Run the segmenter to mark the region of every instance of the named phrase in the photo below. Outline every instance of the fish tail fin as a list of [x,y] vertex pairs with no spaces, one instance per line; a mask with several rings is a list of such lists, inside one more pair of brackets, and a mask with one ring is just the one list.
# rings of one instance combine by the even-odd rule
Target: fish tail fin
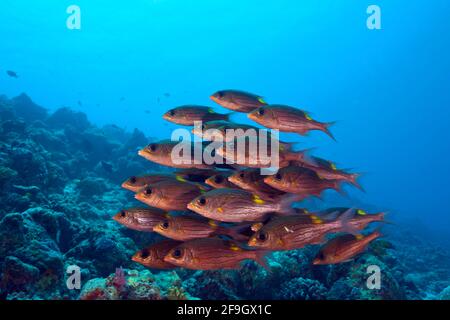
[[337,142],[336,138],[334,136],[331,132],[329,128],[337,123],[335,121],[333,122],[322,123],[321,127],[323,132],[325,133],[331,138],[335,141]]
[[298,201],[303,200],[304,197],[300,195],[296,194],[287,194],[279,197],[279,206],[278,213],[284,215],[289,215],[296,214],[295,210],[292,206],[293,203]]
[[269,251],[263,250],[258,250],[254,251],[254,261],[255,261],[259,264],[269,273],[271,273],[272,272],[269,265],[267,258],[267,253],[268,255]]
[[360,191],[365,192],[365,190],[362,186],[357,180],[362,176],[362,173],[354,173],[349,175],[349,180],[348,182],[350,183],[360,190]]

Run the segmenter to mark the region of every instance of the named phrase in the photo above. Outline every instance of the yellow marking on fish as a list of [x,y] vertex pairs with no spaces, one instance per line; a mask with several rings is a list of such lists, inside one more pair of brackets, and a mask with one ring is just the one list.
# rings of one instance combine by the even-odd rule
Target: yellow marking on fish
[[182,182],[187,182],[187,180],[180,176],[176,175],[176,180]]
[[303,209],[304,214],[308,214],[310,212],[306,209]]
[[280,246],[284,246],[284,241],[283,240],[279,238],[278,240],[277,238],[277,244],[282,245]]
[[307,113],[305,111],[305,118],[309,121],[313,120],[311,116]]
[[294,232],[291,228],[290,230],[287,226],[284,226],[285,231],[289,233],[293,233]]
[[238,246],[237,245],[232,243],[229,248],[233,251],[242,251],[243,249]]
[[284,145],[279,145],[279,150],[283,152],[285,148],[284,149]]
[[330,163],[330,166],[332,170],[337,171],[337,167],[334,163]]
[[223,208],[222,207],[218,207],[217,210],[219,213],[223,213]]
[[259,196],[254,194],[252,198],[253,202],[256,204],[261,205],[265,203],[266,202],[259,197]]
[[164,215],[166,218],[170,218],[170,214],[169,213],[165,213]]
[[208,112],[212,114],[216,112],[211,108],[210,109],[209,107]]
[[217,222],[213,220],[209,220],[208,224],[212,227],[218,227],[218,223]]
[[361,209],[359,209],[355,212],[359,215],[367,215],[367,212]]
[[320,224],[323,223],[323,220],[322,220],[318,217],[315,215],[311,215],[312,223],[316,224]]
[[259,97],[258,100],[260,103],[265,104],[266,104],[265,100],[261,97]]
[[365,237],[361,234],[359,234],[355,236],[357,240],[361,240]]

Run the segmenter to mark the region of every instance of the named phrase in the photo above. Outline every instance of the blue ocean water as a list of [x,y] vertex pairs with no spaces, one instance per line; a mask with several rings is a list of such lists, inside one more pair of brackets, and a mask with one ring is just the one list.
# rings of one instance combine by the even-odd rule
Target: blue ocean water
[[[311,133],[307,139],[291,134],[281,134],[286,140],[303,142],[302,147],[317,147],[315,154],[334,160],[342,167],[364,173],[362,180],[366,193],[348,188],[350,195],[388,211],[395,223],[414,221],[443,236],[450,232],[450,200],[448,191],[450,146],[448,129],[450,116],[450,31],[449,22],[450,4],[447,0],[424,1],[376,0],[372,1],[294,0],[260,1],[200,0],[196,1],[166,0],[138,0],[128,3],[117,1],[59,0],[31,1],[19,0],[2,0],[0,4],[0,93],[12,97],[24,92],[38,104],[53,110],[65,106],[84,112],[95,125],[115,124],[128,130],[139,129],[149,136],[161,139],[167,138],[176,126],[163,120],[160,115],[174,106],[191,103],[209,105],[222,112],[208,97],[217,90],[231,88],[262,94],[268,102],[286,104],[309,110],[318,120],[338,122],[332,129],[337,143],[319,132]],[[71,30],[66,27],[67,7],[74,4],[81,8],[81,30]],[[367,7],[373,3],[381,8],[381,30],[367,29]],[[5,70],[14,70],[20,76],[16,79],[6,76]],[[238,120],[248,122],[244,115],[236,115]]]

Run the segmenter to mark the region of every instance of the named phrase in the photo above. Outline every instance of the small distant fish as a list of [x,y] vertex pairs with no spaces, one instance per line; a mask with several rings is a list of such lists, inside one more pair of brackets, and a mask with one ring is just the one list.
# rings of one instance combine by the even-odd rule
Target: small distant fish
[[169,180],[149,185],[139,192],[134,195],[136,199],[150,206],[169,211],[183,211],[187,209],[187,204],[193,199],[197,197],[204,192],[201,186],[192,183],[173,180]]
[[112,172],[113,174],[113,165],[111,163],[107,162],[106,162],[102,160],[101,163],[100,161],[102,167],[106,172],[111,174]]
[[176,216],[166,215],[165,219],[156,225],[153,230],[158,233],[168,238],[181,241],[186,241],[194,239],[211,237],[217,235],[225,235],[237,240],[247,241],[249,237],[239,233],[242,230],[248,228],[248,225],[243,226],[227,227],[220,226],[219,223],[213,220],[209,220],[195,216],[184,216],[178,215]]
[[164,93],[164,96],[167,98],[171,96],[171,94],[169,93]]
[[264,199],[271,199],[276,198],[284,194],[284,192],[274,188],[270,186],[264,182],[264,178],[268,176],[264,175],[261,175],[259,169],[247,168],[249,169],[245,169],[236,171],[233,175],[229,176],[228,179],[231,183],[243,189],[251,192],[258,195]]
[[150,114],[151,113],[150,110],[146,110],[144,111],[146,114]]
[[173,123],[181,125],[185,125],[190,126],[194,125],[194,122],[199,121],[205,122],[219,120],[228,121],[230,115],[216,113],[212,108],[204,106],[192,105],[185,105],[170,110],[163,115],[164,119]]
[[228,177],[232,174],[229,172],[223,172],[212,176],[205,180],[205,183],[210,186],[217,189],[222,188],[236,188],[236,185],[228,181]]
[[231,189],[224,188],[220,189],[215,189],[199,196],[190,202],[187,207],[191,210],[207,218],[224,222],[245,222],[262,221],[268,214],[275,213],[282,215],[292,214],[293,210],[289,206],[298,199],[296,195],[286,195],[270,201],[261,199],[258,195],[253,194],[245,190],[237,189]]
[[241,247],[236,242],[217,238],[208,238],[204,239],[198,239],[185,242],[171,250],[163,260],[167,262],[180,267],[197,270],[239,269],[242,261],[249,259],[256,261],[265,268],[268,269],[267,263],[265,260],[266,251],[254,250],[248,250]]
[[162,174],[156,173],[138,177],[139,176],[133,176],[128,179],[121,184],[122,188],[129,190],[133,192],[138,192],[148,185],[157,183],[163,181],[172,180],[176,178],[168,174]]
[[[164,140],[157,142],[151,143],[144,148],[138,151],[138,154],[148,160],[162,165],[177,168],[187,168],[208,169],[212,167],[206,164],[201,161],[203,157],[200,157],[200,161],[196,160],[196,155],[203,155],[203,148],[202,144],[197,143],[185,142],[181,143],[176,141]],[[174,154],[181,156],[180,159],[175,159],[178,161],[174,161],[174,157],[172,157],[172,152],[176,146],[180,152]],[[188,150],[190,154],[185,156],[183,155],[184,150]]]
[[336,220],[330,221],[326,221],[313,214],[303,214],[280,217],[275,217],[262,227],[252,236],[248,242],[248,246],[269,250],[290,250],[303,248],[304,246],[314,244],[321,244],[325,242],[325,236],[331,233],[350,231],[355,232],[348,222],[353,215],[353,211],[351,210],[343,214]]
[[19,77],[17,73],[13,71],[9,70],[5,72],[7,73],[7,75],[13,78],[17,78]]
[[371,242],[380,237],[381,237],[381,233],[378,231],[376,231],[371,234],[366,236],[361,235],[357,235],[347,234],[334,238],[322,247],[313,262],[314,265],[318,265],[335,264],[349,261],[356,257],[359,254],[366,250],[366,249]]
[[341,182],[337,180],[326,180],[319,177],[315,171],[307,168],[296,166],[289,166],[280,169],[276,174],[268,176],[264,179],[264,182],[276,189],[286,192],[300,195],[304,198],[312,195],[315,196],[320,197],[322,192],[327,189],[333,189],[341,192],[340,186]]
[[263,106],[267,104],[261,96],[246,92],[235,90],[222,90],[217,92],[210,96],[213,101],[226,108],[232,110],[239,112],[247,113],[252,111],[257,108]]
[[146,232],[153,232],[153,228],[165,219],[167,212],[160,209],[154,208],[132,208],[128,209],[124,209],[115,215],[114,214],[113,220],[133,230],[141,231]]
[[275,129],[284,132],[290,132],[297,133],[304,136],[310,131],[315,130],[321,130],[334,140],[336,140],[328,128],[335,123],[333,122],[325,123],[319,122],[311,118],[311,117],[307,112],[290,106],[280,105],[267,105],[254,110],[248,114],[248,118],[268,128]]
[[181,242],[172,240],[163,240],[137,252],[132,258],[132,261],[139,263],[149,268],[160,269],[173,269],[177,267],[172,264],[164,261],[165,256],[174,248],[181,244]]

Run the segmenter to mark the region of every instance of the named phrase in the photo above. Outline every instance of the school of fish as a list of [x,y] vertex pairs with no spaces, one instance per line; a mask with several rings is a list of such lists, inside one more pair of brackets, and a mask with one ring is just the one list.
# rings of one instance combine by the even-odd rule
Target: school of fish
[[[149,268],[163,269],[184,268],[200,270],[237,269],[243,260],[252,259],[269,270],[265,257],[272,251],[300,249],[308,245],[322,245],[317,255],[311,263],[315,265],[334,264],[350,261],[365,250],[370,243],[381,236],[378,230],[366,234],[362,233],[372,222],[384,222],[384,212],[370,214],[359,208],[332,208],[319,212],[311,212],[303,208],[295,208],[293,204],[309,197],[319,197],[327,189],[341,190],[343,183],[349,183],[362,190],[357,180],[359,174],[347,172],[337,168],[333,162],[309,155],[304,151],[293,151],[294,144],[277,140],[279,147],[279,170],[271,175],[262,175],[260,169],[268,166],[249,150],[239,155],[243,161],[233,165],[204,163],[194,160],[180,164],[173,161],[171,154],[180,142],[164,140],[151,143],[137,153],[145,159],[174,169],[173,173],[151,173],[141,176],[133,176],[123,182],[122,187],[134,193],[134,197],[147,206],[140,208],[130,208],[122,210],[112,218],[127,228],[143,232],[153,232],[168,238],[135,252],[132,260]],[[223,140],[223,144],[211,153],[226,160],[236,157],[238,151],[232,147],[244,140],[259,139],[258,132],[262,130],[275,129],[304,136],[314,130],[318,130],[335,139],[329,128],[334,122],[320,122],[312,118],[308,112],[291,106],[267,103],[261,96],[237,90],[221,90],[210,96],[212,100],[232,113],[218,113],[211,107],[195,105],[184,105],[172,109],[163,114],[163,119],[179,125],[193,126],[192,133],[206,141],[214,141],[214,135],[219,135]],[[264,128],[231,122],[230,117],[234,112],[246,113],[248,118]],[[208,144],[188,142],[192,157],[198,152],[204,152]],[[226,133],[230,129],[237,130],[232,140]],[[252,135],[245,134],[249,129],[254,130]],[[201,120],[202,126],[195,126]],[[212,136],[209,129],[215,129]]]

